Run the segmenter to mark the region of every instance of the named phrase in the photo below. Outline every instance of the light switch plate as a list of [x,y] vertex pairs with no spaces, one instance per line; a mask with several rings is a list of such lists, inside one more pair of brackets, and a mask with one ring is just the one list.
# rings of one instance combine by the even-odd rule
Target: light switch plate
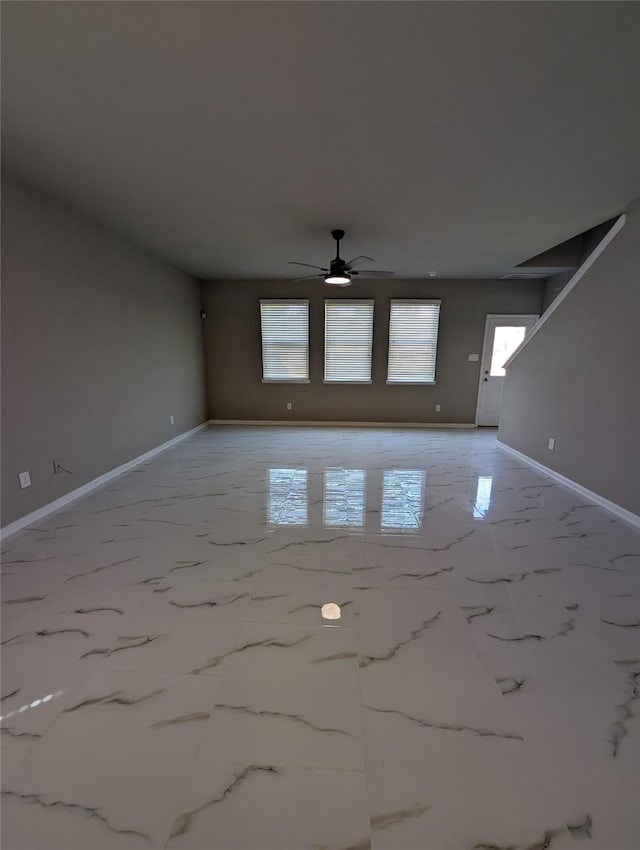
[[18,474],[18,476],[21,488],[25,488],[31,486],[31,482],[30,473],[27,471]]
[[479,355],[477,354],[469,354],[468,357],[468,361],[471,362],[478,362],[479,360]]

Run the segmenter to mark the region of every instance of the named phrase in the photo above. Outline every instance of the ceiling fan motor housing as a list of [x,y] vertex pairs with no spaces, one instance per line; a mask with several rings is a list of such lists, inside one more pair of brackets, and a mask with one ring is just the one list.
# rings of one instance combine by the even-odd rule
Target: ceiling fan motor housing
[[[317,270],[314,274],[310,274],[295,280],[304,280],[316,277],[323,278],[325,283],[331,286],[347,286],[351,284],[353,277],[358,275],[362,272],[352,266],[357,262],[371,262],[372,258],[363,255],[359,255],[348,262],[341,258],[339,253],[341,240],[345,235],[345,231],[341,229],[332,229],[331,234],[336,243],[336,255],[330,262],[329,268],[317,266],[312,264],[290,261],[290,264],[303,266]],[[373,277],[392,277],[393,272],[377,270],[368,270],[368,274]]]

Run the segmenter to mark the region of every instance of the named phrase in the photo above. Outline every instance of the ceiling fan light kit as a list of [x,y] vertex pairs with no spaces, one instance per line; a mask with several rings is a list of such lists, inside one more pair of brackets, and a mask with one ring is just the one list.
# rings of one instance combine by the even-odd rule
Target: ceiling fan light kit
[[329,285],[338,286],[347,286],[351,284],[351,277],[345,274],[330,274],[325,275],[324,282]]
[[[372,258],[362,255],[355,257],[349,261],[344,261],[339,254],[339,244],[345,234],[344,230],[335,229],[330,232],[337,244],[336,255],[331,261],[329,267],[321,267],[310,264],[291,261],[289,264],[298,265],[317,270],[313,273],[294,280],[298,281],[316,278],[324,279],[325,284],[332,286],[349,286],[352,281],[352,277],[363,273],[361,269],[355,267],[355,263],[372,262]],[[367,277],[376,278],[392,277],[394,273],[390,271],[376,270],[368,270],[364,273]]]

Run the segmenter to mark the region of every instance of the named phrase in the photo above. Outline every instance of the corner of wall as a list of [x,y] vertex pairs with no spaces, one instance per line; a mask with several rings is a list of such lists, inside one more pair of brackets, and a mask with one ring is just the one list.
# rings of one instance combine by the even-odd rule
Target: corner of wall
[[633,514],[640,514],[640,456],[637,450],[637,430],[640,413],[637,370],[640,354],[637,318],[640,313],[638,273],[640,266],[640,204],[634,204],[627,213],[618,217],[523,344],[508,361],[498,439],[507,446],[564,478]]

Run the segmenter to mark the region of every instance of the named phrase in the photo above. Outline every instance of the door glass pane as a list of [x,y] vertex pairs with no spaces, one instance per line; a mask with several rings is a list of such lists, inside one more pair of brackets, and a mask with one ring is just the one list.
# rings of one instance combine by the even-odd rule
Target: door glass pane
[[490,376],[504,376],[506,373],[502,367],[524,338],[526,330],[525,326],[499,326],[495,328],[494,340],[491,359]]

